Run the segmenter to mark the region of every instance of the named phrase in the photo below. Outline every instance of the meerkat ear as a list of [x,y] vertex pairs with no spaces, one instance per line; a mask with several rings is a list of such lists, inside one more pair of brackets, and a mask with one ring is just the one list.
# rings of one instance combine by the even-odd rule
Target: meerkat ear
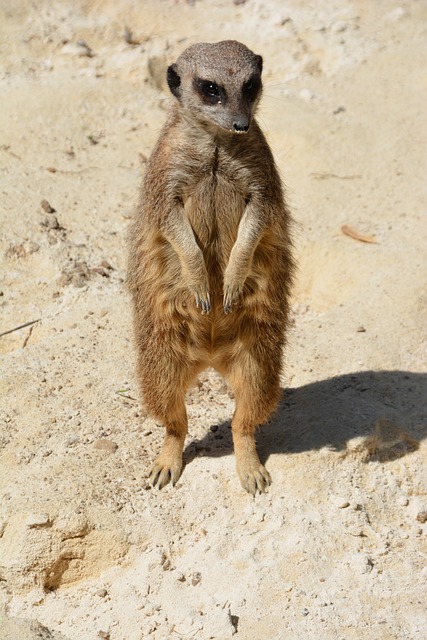
[[258,68],[260,74],[262,73],[263,65],[263,60],[261,56],[259,55],[257,55],[256,58],[256,64]]
[[173,95],[178,98],[180,97],[180,93],[179,89],[181,82],[180,77],[177,72],[177,68],[176,64],[173,64],[168,67],[167,72],[167,82],[170,89]]

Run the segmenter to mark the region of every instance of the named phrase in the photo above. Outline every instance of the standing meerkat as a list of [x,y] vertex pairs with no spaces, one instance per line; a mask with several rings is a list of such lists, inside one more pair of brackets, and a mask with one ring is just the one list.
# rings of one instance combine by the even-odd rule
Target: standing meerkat
[[161,488],[169,482],[176,483],[182,471],[182,452],[187,431],[186,392],[203,369],[211,366],[227,379],[235,394],[235,410],[232,422],[232,433],[238,474],[244,488],[252,494],[264,492],[272,479],[257,455],[254,433],[257,426],[265,422],[277,405],[280,394],[279,379],[288,318],[290,290],[294,268],[289,233],[289,213],[285,203],[282,185],[270,148],[254,117],[261,94],[262,58],[237,41],[225,41],[213,44],[203,43],[189,46],[167,70],[168,85],[175,99],[148,164],[136,217],[130,231],[128,281],[133,300],[134,325],[138,354],[138,375],[145,404],[151,413],[166,429],[164,443],[150,474],[152,484]]

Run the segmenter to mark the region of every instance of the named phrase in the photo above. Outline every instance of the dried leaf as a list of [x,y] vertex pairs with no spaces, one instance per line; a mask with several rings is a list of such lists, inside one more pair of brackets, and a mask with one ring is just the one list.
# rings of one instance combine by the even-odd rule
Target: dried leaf
[[377,242],[373,236],[363,235],[358,232],[347,225],[343,225],[340,230],[346,235],[356,240],[367,243],[377,243]]

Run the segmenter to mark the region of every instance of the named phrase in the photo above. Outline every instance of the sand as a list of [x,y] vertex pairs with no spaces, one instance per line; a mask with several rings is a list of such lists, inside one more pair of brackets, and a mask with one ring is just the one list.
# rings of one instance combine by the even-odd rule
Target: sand
[[[1,376],[0,539],[0,639],[5,640],[86,640],[197,639],[418,640],[425,638],[426,550],[426,292],[427,4],[418,0],[304,2],[207,0],[194,2],[103,0],[64,2],[0,0],[0,310],[0,333],[34,322],[0,337]],[[176,488],[151,489],[146,476],[164,435],[138,401],[129,301],[124,284],[126,257],[125,236],[138,194],[141,176],[171,99],[164,81],[165,69],[191,42],[238,38],[264,57],[264,95],[259,117],[277,159],[295,221],[293,231],[299,270],[292,303],[293,321],[284,361],[283,396],[276,416],[258,432],[259,452],[274,480],[268,493],[253,499],[242,490],[235,471],[230,432],[233,398],[223,380],[208,370],[188,396],[190,427],[185,453],[186,467]]]

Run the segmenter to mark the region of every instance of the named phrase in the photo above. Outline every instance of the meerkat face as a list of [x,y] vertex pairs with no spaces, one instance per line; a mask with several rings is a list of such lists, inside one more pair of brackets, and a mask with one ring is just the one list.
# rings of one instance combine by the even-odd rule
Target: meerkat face
[[236,134],[244,134],[248,131],[261,95],[262,87],[261,77],[262,67],[262,58],[251,51],[244,45],[235,41],[224,41],[215,44],[202,43],[191,46],[181,54],[176,63],[171,65],[167,71],[167,79],[170,90],[180,103],[183,109],[197,122],[203,126],[214,127]]

